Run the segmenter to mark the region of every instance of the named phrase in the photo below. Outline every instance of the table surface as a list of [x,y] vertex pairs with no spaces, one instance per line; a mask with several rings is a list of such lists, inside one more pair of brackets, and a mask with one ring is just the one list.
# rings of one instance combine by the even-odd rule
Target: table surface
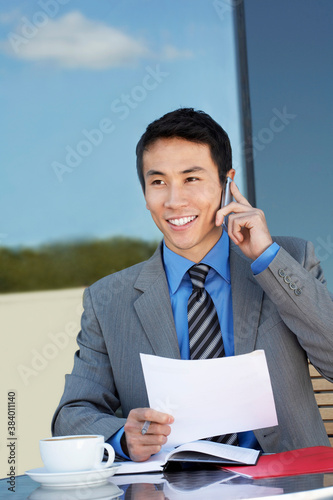
[[[316,499],[333,499],[333,474],[317,474],[255,480],[241,477],[221,470],[214,469],[210,470],[195,470],[167,473],[138,474],[129,476],[112,476],[107,485],[93,486],[78,486],[68,489],[54,489],[41,486],[26,475],[15,477],[15,493],[9,490],[9,484],[5,478],[0,480],[0,499],[31,500],[110,500],[114,498],[125,500],[168,500],[183,499],[194,500],[198,499],[203,500],[259,498],[279,498],[307,500]],[[112,483],[124,492],[113,497]]]

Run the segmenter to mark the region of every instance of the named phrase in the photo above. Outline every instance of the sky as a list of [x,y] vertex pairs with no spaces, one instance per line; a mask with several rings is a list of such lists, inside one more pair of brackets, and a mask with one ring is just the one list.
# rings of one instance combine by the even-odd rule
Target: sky
[[40,0],[36,2],[14,2],[0,4],[1,110],[2,163],[1,172],[1,243],[6,246],[29,246],[52,242],[96,237],[104,238],[116,235],[139,237],[146,240],[160,239],[160,234],[149,216],[136,174],[135,157],[136,144],[149,123],[169,111],[184,106],[205,110],[224,126],[235,144],[240,144],[234,40],[231,8],[221,19],[213,5],[201,0],[176,2],[144,0],[123,2],[102,0],[98,2],[67,0],[53,0],[49,3]]
[[[185,105],[206,111],[224,127],[231,139],[237,184],[246,195],[241,150],[240,115],[233,24],[233,0],[124,0],[79,0],[0,1],[0,56],[1,154],[0,245],[10,247],[27,246],[120,235],[159,240],[161,236],[146,209],[135,167],[135,146],[148,123],[171,110]],[[300,236],[312,240],[333,283],[332,130],[332,91],[333,1],[324,0],[245,0],[257,205],[264,210],[271,233]]]

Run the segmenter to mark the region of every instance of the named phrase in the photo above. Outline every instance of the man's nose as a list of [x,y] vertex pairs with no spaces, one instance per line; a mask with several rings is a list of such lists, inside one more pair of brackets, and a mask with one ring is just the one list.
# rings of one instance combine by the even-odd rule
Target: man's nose
[[173,187],[170,187],[165,203],[165,207],[174,209],[178,207],[182,207],[187,205],[188,203],[188,199],[186,195],[185,191],[182,187],[178,187],[177,186]]

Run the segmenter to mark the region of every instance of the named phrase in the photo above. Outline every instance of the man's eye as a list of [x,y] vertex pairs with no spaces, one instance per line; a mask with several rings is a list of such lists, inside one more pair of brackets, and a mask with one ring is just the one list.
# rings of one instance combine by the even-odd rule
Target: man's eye
[[152,181],[152,185],[161,185],[165,184],[163,180],[161,179],[156,179]]
[[198,178],[196,177],[188,177],[187,179],[186,177],[186,182],[193,182],[198,180]]

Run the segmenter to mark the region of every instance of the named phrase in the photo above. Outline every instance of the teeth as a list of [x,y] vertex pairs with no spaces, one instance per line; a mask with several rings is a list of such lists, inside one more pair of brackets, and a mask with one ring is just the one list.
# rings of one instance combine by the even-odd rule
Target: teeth
[[190,222],[196,218],[196,216],[192,216],[190,217],[185,217],[178,219],[170,219],[169,222],[177,226],[181,226],[186,224]]

